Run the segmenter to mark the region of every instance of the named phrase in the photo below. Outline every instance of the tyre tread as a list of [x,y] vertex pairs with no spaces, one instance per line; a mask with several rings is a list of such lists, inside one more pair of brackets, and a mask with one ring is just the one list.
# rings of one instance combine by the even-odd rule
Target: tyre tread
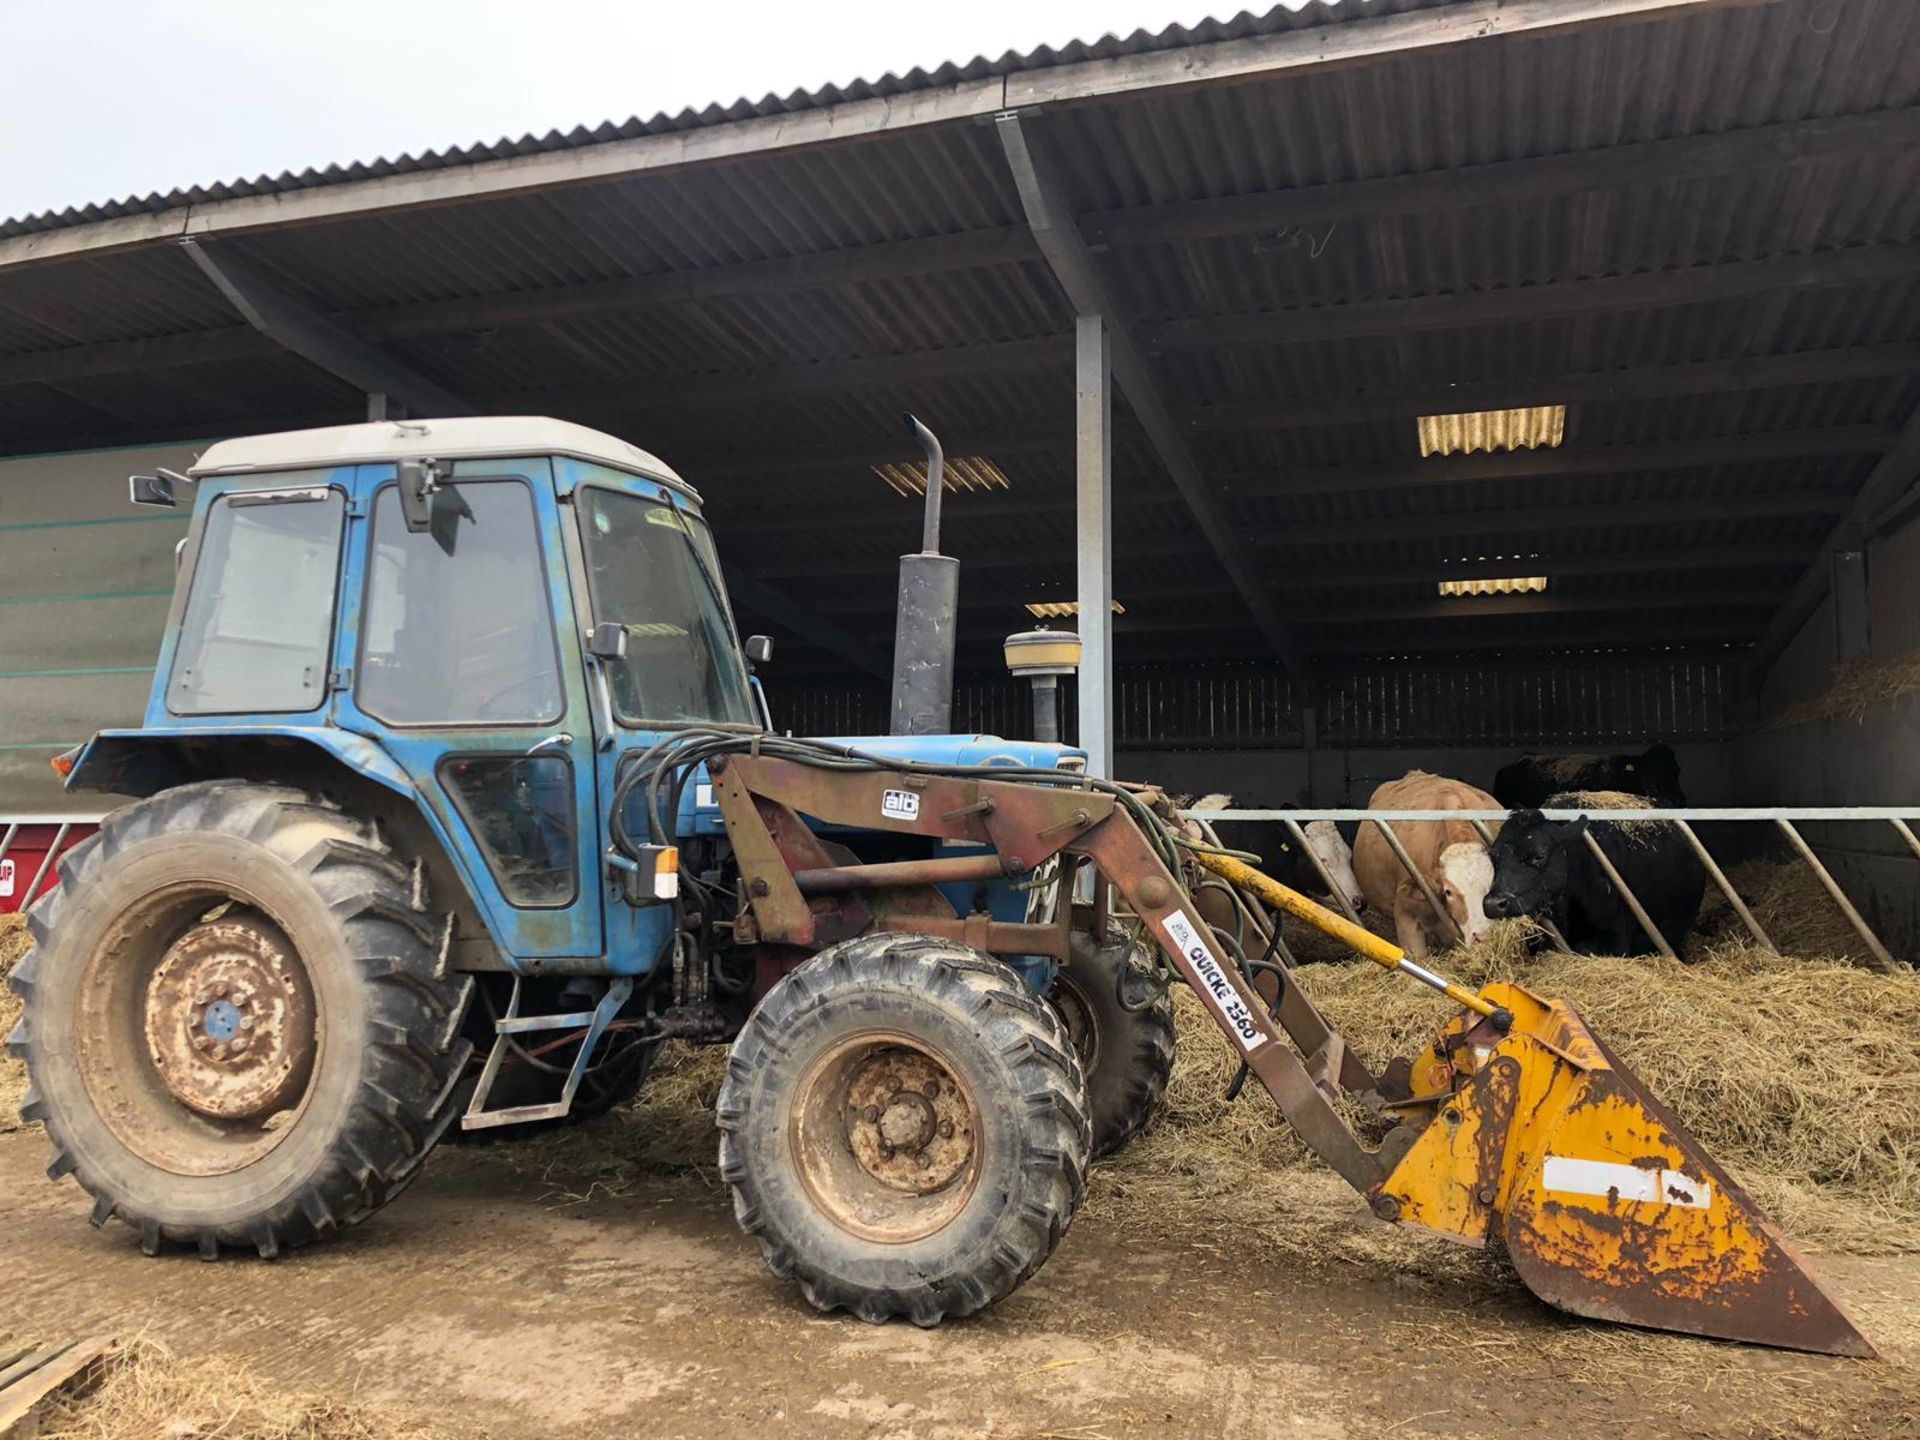
[[166,1224],[139,1211],[82,1161],[62,1138],[60,1122],[34,1094],[30,1101],[47,1127],[57,1159],[94,1198],[91,1220],[98,1226],[115,1217],[139,1231],[143,1251],[158,1254],[164,1241],[192,1245],[207,1259],[238,1248],[269,1258],[361,1220],[402,1191],[455,1115],[454,1094],[473,1047],[458,1037],[474,989],[472,978],[439,972],[442,917],[425,909],[426,894],[416,866],[389,850],[376,830],[300,789],[219,779],[164,791],[109,815],[98,833],[63,857],[62,884],[34,905],[27,921],[34,945],[9,979],[28,1005],[9,1043],[10,1053],[24,1052],[31,1078],[41,1042],[34,1023],[33,982],[41,956],[59,930],[63,894],[83,888],[104,862],[142,840],[189,830],[224,834],[273,853],[305,877],[342,927],[349,959],[363,980],[366,998],[361,1085],[333,1147],[297,1191],[262,1214],[219,1226]]
[[[822,1311],[845,1310],[873,1323],[902,1317],[923,1328],[978,1312],[1012,1292],[1048,1259],[1085,1197],[1086,1157],[1092,1138],[1080,1068],[1057,1013],[1034,998],[1011,968],[972,948],[933,936],[882,932],[829,947],[800,966],[769,992],[735,1042],[716,1107],[720,1173],[732,1192],[735,1214],[743,1230],[756,1238],[773,1273],[796,1279],[808,1301]],[[1023,1223],[946,1273],[911,1286],[856,1285],[816,1267],[783,1237],[738,1136],[748,1121],[749,1087],[761,1068],[780,1060],[782,1032],[816,1008],[852,991],[869,994],[877,987],[896,987],[934,996],[973,1019],[989,1049],[1003,1056],[1018,1088],[1018,1104],[1030,1121],[1021,1163],[1030,1184],[1026,1203],[1018,1211]]]

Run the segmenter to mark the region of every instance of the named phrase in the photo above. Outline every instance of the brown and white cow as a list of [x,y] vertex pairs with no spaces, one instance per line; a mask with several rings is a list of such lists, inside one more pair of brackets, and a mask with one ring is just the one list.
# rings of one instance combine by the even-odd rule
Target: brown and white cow
[[[1394,833],[1469,943],[1483,938],[1492,927],[1483,907],[1493,879],[1493,867],[1484,843],[1468,820],[1391,822]],[[1397,943],[1417,960],[1430,954],[1430,938],[1446,946],[1452,936],[1373,822],[1362,823],[1353,848],[1353,867],[1360,887],[1375,911],[1392,916]],[[1368,803],[1371,810],[1501,810],[1493,796],[1463,782],[1417,770],[1378,787]],[[1497,836],[1500,822],[1491,821],[1488,828]]]

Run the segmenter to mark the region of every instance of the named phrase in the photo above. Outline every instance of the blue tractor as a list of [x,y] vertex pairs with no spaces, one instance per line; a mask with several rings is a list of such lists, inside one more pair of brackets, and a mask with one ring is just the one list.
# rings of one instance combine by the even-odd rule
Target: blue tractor
[[[771,653],[764,636],[739,644],[699,495],[656,457],[598,432],[542,418],[373,423],[215,444],[190,474],[133,477],[135,503],[170,505],[193,483],[193,511],[145,720],[60,758],[69,786],[135,797],[61,864],[61,884],[29,917],[35,949],[12,977],[27,1011],[10,1044],[32,1072],[28,1116],[46,1121],[56,1177],[71,1173],[94,1198],[93,1221],[125,1220],[151,1253],[170,1243],[277,1253],[363,1219],[402,1190],[443,1135],[587,1119],[632,1096],[667,1039],[734,1046],[718,1119],[739,1220],[819,1306],[929,1323],[989,1305],[1042,1263],[1079,1205],[1087,1162],[1138,1130],[1162,1095],[1172,1056],[1171,1010],[1154,965],[1059,854],[1095,804],[1079,750],[945,730],[955,565],[932,544],[904,566],[899,735],[866,741],[800,742],[773,733],[753,665]],[[1071,823],[1006,854],[982,781],[1024,782]],[[748,778],[754,767],[782,766],[819,795]]]
[[[488,418],[355,426],[228,442],[207,451],[144,726],[105,733],[56,762],[72,785],[137,797],[60,862],[60,884],[30,911],[33,948],[10,977],[26,1008],[8,1047],[30,1070],[24,1116],[46,1123],[55,1179],[71,1174],[93,1198],[93,1221],[125,1220],[151,1253],[170,1243],[273,1254],[364,1219],[405,1187],[447,1131],[564,1123],[630,1096],[668,1039],[731,1044],[716,1110],[721,1171],[740,1223],[818,1308],[929,1325],[993,1304],[1046,1261],[1081,1203],[1089,1160],[1135,1133],[1164,1093],[1174,1046],[1167,983],[1180,978],[1308,1145],[1388,1219],[1483,1244],[1497,1235],[1536,1294],[1579,1314],[1836,1354],[1872,1348],[1730,1178],[1567,1006],[1505,983],[1474,994],[1220,850],[1152,789],[1089,777],[1069,748],[947,734],[956,567],[938,552],[939,457],[930,435],[926,542],[902,563],[892,737],[801,741],[772,732],[750,668],[767,642],[738,643],[698,496],[656,458],[600,434],[547,420]],[[1327,1024],[1289,971],[1275,915],[1286,911],[1461,1007],[1419,1055],[1375,1076]],[[136,500],[171,505],[185,476],[135,477]],[[1362,1100],[1386,1128],[1365,1144],[1336,1102]]]

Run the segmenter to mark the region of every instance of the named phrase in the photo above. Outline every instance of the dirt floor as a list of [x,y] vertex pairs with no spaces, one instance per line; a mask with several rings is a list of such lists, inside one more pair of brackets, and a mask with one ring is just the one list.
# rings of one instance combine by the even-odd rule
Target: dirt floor
[[[1094,1206],[1035,1280],[987,1316],[932,1332],[818,1316],[766,1270],[711,1181],[699,1175],[624,1174],[588,1194],[544,1176],[541,1145],[441,1150],[414,1189],[367,1224],[328,1245],[270,1263],[237,1256],[209,1266],[187,1252],[146,1259],[126,1227],[90,1228],[80,1192],[42,1179],[45,1137],[30,1129],[0,1136],[0,1333],[63,1336],[105,1330],[159,1340],[184,1357],[218,1356],[269,1382],[422,1417],[453,1434],[722,1436],[776,1426],[805,1436],[1117,1436],[1158,1433],[1302,1437],[1578,1437],[1920,1436],[1920,1257],[1825,1257],[1819,1267],[1885,1351],[1878,1363],[1808,1357],[1575,1323],[1543,1308],[1493,1265],[1466,1273],[1385,1258],[1316,1264],[1251,1242],[1124,1229]],[[1349,1224],[1373,1225],[1355,1204]]]

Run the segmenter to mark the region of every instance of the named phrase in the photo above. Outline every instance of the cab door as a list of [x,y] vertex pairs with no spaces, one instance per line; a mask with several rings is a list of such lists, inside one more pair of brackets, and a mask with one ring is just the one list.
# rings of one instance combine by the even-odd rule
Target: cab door
[[568,586],[549,459],[458,461],[433,499],[433,524],[428,532],[408,532],[391,464],[357,467],[346,611],[336,658],[336,725],[377,740],[406,771],[443,835],[495,938],[513,960],[602,956],[603,930],[592,724]]
[[[567,532],[575,578],[576,626],[583,635],[611,623],[625,635],[625,656],[590,662],[596,717],[600,792],[607,807],[631,768],[663,735],[687,727],[758,730],[759,724],[712,540],[694,499],[662,481],[560,456],[555,461],[556,491],[577,524]],[[606,931],[609,968],[618,973],[642,973],[657,963],[670,939],[672,915],[668,907],[607,901]],[[724,831],[702,775],[689,786],[688,802],[697,813],[705,795],[705,812],[662,818],[673,842]],[[649,830],[643,791],[628,799],[624,819],[629,836],[644,838]],[[611,815],[603,812],[604,842],[612,853]]]

